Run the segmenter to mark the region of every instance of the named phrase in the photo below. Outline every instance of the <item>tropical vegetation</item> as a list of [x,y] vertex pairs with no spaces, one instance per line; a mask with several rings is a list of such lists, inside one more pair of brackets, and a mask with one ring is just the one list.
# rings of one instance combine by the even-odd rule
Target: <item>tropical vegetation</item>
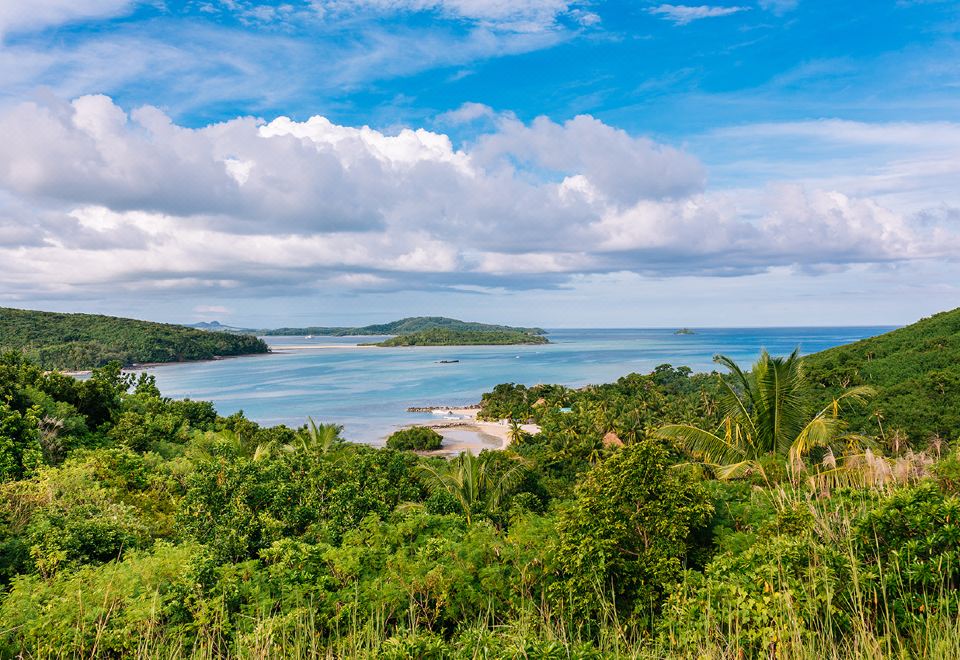
[[536,344],[545,344],[550,342],[545,336],[525,331],[507,330],[480,331],[476,330],[457,330],[445,328],[435,328],[431,329],[398,335],[374,344],[381,347],[414,346],[439,346],[494,345]]
[[[0,356],[0,657],[394,658],[960,658],[960,424],[917,434],[884,418],[884,434],[854,427],[859,414],[890,395],[880,378],[828,387],[818,377],[819,358],[763,356],[748,372],[721,358],[722,373],[700,374],[667,365],[608,384],[581,388],[503,384],[483,396],[481,417],[511,420],[518,431],[508,449],[446,459],[350,443],[334,423],[262,427],[239,414],[219,416],[210,403],[165,398],[149,375],[129,376],[113,363],[81,381],[41,368],[18,351]],[[884,357],[891,372],[923,373],[929,363],[913,351]],[[528,420],[541,425],[535,436],[519,429]],[[943,405],[959,405],[946,388]],[[903,431],[902,443],[889,442],[894,430]]]
[[0,351],[20,351],[45,369],[83,370],[103,366],[115,360],[125,366],[143,363],[156,363],[211,359],[218,357],[265,353],[269,350],[263,341],[253,336],[206,332],[181,326],[98,315],[44,312],[0,307]]
[[883,442],[893,445],[923,444],[933,436],[945,441],[954,439],[960,424],[960,407],[955,404],[960,396],[960,308],[936,314],[906,327],[874,337],[814,354],[804,359],[811,382],[828,398],[847,388],[864,385],[874,388],[876,393],[867,406],[847,415],[851,430],[880,437]]
[[414,426],[394,431],[387,439],[386,444],[388,448],[400,450],[431,451],[441,449],[443,436],[432,428],[421,426]]

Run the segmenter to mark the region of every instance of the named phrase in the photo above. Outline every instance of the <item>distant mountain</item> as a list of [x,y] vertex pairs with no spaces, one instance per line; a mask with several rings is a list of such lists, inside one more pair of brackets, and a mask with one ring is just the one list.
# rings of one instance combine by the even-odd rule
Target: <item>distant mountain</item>
[[807,356],[804,361],[808,377],[832,395],[848,386],[867,385],[877,388],[877,394],[863,411],[852,411],[846,415],[854,430],[880,436],[900,431],[915,441],[924,442],[936,436],[952,442],[960,435],[960,308],[940,313],[907,326],[881,335]]
[[138,363],[186,361],[267,352],[270,348],[261,340],[249,335],[234,335],[223,332],[206,332],[173,324],[167,324],[101,315],[58,313],[0,307],[0,351],[21,351],[46,369],[86,369],[101,366],[111,361],[118,361],[127,366]]
[[335,336],[406,335],[437,329],[442,329],[454,332],[516,332],[539,336],[546,335],[545,330],[538,328],[528,328],[470,322],[444,317],[410,317],[386,323],[352,327],[334,326],[287,327],[271,329],[250,329],[227,326],[215,321],[191,324],[186,327],[219,332],[254,334],[262,336],[302,336],[306,335]]
[[214,320],[209,322],[201,322],[190,324],[184,324],[184,327],[214,332],[221,332],[233,334],[249,334],[254,335],[263,334],[261,330],[236,327],[222,324],[218,321]]

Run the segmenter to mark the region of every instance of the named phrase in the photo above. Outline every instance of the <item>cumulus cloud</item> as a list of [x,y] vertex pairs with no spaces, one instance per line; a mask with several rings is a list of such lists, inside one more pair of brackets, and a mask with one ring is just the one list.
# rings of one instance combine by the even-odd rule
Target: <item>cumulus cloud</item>
[[0,131],[9,138],[0,147],[0,260],[6,267],[0,295],[104,290],[137,291],[232,291],[238,296],[270,287],[387,290],[392,287],[551,286],[577,273],[638,272],[665,275],[700,273],[736,275],[789,265],[808,269],[954,255],[960,247],[954,213],[908,213],[855,193],[795,184],[772,184],[757,190],[710,191],[704,166],[685,150],[629,134],[585,114],[559,123],[543,116],[528,123],[478,104],[460,109],[459,119],[485,118],[487,131],[461,145],[439,132],[414,127],[389,133],[372,128],[339,125],[319,115],[300,122],[282,116],[268,121],[243,117],[194,129],[180,126],[155,107],[124,110],[105,96],[86,96],[67,103],[25,103],[0,113]]
[[703,5],[695,6],[662,4],[647,11],[652,14],[657,15],[678,25],[685,25],[697,20],[708,18],[725,16],[749,10],[749,7],[739,6],[713,6]]

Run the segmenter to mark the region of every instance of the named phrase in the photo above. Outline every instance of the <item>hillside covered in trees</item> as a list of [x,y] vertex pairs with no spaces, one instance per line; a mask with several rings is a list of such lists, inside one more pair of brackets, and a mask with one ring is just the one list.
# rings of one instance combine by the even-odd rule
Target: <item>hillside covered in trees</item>
[[398,335],[373,345],[384,347],[413,346],[446,346],[495,345],[545,344],[549,342],[547,338],[540,334],[533,334],[525,331],[505,330],[482,331],[478,330],[457,330],[440,327]]
[[876,389],[877,393],[866,407],[850,416],[851,428],[872,435],[890,436],[900,435],[915,442],[935,437],[950,441],[960,435],[960,308],[937,314],[910,325],[879,336],[824,351],[805,357],[805,366],[812,382],[828,396],[853,386],[866,385]]
[[306,335],[341,336],[406,335],[439,329],[451,332],[467,333],[482,332],[498,332],[521,333],[532,335],[545,335],[545,331],[539,328],[527,328],[463,321],[446,317],[408,317],[400,320],[385,323],[351,327],[324,326],[290,327],[257,330],[237,328],[223,325],[217,322],[194,324],[190,327],[214,331],[255,334],[261,336],[302,336]]
[[253,336],[206,332],[173,324],[166,324],[100,315],[45,312],[0,307],[0,351],[20,351],[45,369],[87,369],[103,366],[114,360],[125,366],[139,363],[188,361],[267,352],[269,348],[263,341]]
[[[945,436],[857,434],[851,422],[884,393],[882,382],[827,391],[798,356],[763,356],[748,370],[721,358],[718,373],[699,374],[669,365],[584,389],[503,384],[483,396],[481,417],[539,421],[541,433],[528,436],[515,422],[510,447],[449,460],[349,443],[334,424],[263,428],[238,414],[222,418],[209,403],[165,399],[150,375],[125,375],[113,364],[82,382],[32,364],[17,352],[0,359],[0,657],[393,658],[939,658],[960,656],[960,428]],[[907,332],[900,352],[884,353],[890,371],[921,374],[930,366]],[[930,340],[948,342],[951,325],[916,325]],[[937,405],[960,404],[949,390]]]

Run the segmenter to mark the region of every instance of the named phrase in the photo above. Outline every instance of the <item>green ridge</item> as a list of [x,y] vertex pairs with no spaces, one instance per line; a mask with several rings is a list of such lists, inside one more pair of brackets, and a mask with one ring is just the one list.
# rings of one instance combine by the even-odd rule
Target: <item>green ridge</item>
[[832,395],[842,388],[859,385],[870,385],[878,390],[865,411],[852,413],[848,416],[852,429],[873,435],[888,435],[898,430],[913,440],[928,440],[937,436],[951,441],[960,435],[960,308],[937,314],[888,333],[807,356],[805,360],[806,371],[813,382]]
[[126,366],[138,363],[187,361],[268,352],[268,347],[263,341],[248,335],[206,332],[177,325],[100,315],[44,312],[0,307],[0,353],[7,351],[22,352],[45,369],[87,369],[102,366],[114,360]]

